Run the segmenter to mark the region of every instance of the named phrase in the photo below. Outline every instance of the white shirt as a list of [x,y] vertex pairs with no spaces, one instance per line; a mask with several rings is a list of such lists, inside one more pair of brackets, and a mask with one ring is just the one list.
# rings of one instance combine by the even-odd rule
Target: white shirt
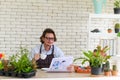
[[[55,45],[54,46],[54,53],[53,51],[54,57],[63,57],[64,55],[63,51],[58,47]],[[41,43],[40,45],[36,45],[36,47],[32,49],[30,56],[29,57],[31,61],[33,59],[35,54],[39,53],[40,55],[40,49]],[[49,51],[46,51],[44,47],[44,43],[43,45],[42,43],[41,54],[49,55],[53,53],[52,52],[53,46],[51,47]]]

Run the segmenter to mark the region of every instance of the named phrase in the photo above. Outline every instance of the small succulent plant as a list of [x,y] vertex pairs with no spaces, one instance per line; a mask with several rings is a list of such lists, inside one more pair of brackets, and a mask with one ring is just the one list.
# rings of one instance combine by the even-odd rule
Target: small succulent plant
[[105,65],[104,70],[106,72],[110,71],[110,62],[108,60]]
[[115,65],[113,65],[112,68],[113,71],[117,71],[117,66]]

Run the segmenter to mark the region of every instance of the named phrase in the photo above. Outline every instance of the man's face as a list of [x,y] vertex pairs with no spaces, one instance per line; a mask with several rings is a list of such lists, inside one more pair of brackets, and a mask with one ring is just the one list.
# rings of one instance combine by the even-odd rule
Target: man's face
[[49,46],[53,45],[54,41],[54,37],[53,33],[46,33],[45,37],[43,38],[44,42],[44,44]]

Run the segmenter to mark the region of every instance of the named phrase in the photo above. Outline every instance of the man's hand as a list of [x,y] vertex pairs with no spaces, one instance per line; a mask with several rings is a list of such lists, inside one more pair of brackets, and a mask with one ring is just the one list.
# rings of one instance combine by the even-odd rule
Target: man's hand
[[74,72],[74,65],[72,64],[68,66],[67,69],[68,70],[72,72]]
[[40,54],[38,53],[34,55],[34,59],[37,60],[40,58]]

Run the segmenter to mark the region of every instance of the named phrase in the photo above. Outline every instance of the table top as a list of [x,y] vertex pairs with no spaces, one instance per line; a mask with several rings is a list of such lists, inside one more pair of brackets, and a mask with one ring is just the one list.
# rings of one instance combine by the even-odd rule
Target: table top
[[[109,80],[112,80],[116,78],[118,79],[119,78],[120,80],[120,76],[108,76],[110,77],[102,75],[96,76],[94,76],[89,73],[77,73],[73,72],[69,73],[49,73],[45,71],[38,69],[36,75],[30,78],[31,79],[40,79],[40,80],[44,78],[45,79],[52,79],[53,80],[55,78],[60,78],[64,79],[65,77],[65,79],[69,78],[69,79],[70,80],[71,77],[71,79],[76,78],[77,78],[77,80],[81,79],[82,77],[82,80],[85,79],[83,80],[87,80],[89,77],[89,80],[94,80],[94,77],[96,79],[97,77],[97,80],[99,79],[102,80],[102,78],[105,79],[105,78],[109,78]],[[22,79],[20,78],[12,77],[0,76],[0,80],[3,79],[10,79],[8,80],[13,79]],[[25,79],[27,79],[26,77]]]
[[35,78],[40,78],[38,77],[43,78],[66,78],[70,77],[68,78],[72,77],[70,78],[79,77],[90,77],[90,74],[89,73],[85,74],[77,73],[73,72],[67,73],[50,73],[45,71],[39,70],[38,70],[36,75]]

